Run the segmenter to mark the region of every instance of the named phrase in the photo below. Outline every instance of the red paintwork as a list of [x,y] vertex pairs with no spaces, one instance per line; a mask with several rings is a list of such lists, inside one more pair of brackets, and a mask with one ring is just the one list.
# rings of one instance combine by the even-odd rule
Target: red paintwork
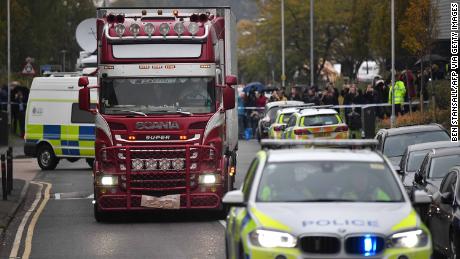
[[[96,159],[94,170],[95,199],[99,210],[144,210],[149,209],[140,206],[141,195],[149,195],[160,196],[172,194],[181,194],[181,209],[221,209],[221,197],[225,192],[225,184],[227,171],[222,143],[225,136],[225,125],[215,128],[204,139],[204,132],[207,124],[213,114],[205,114],[189,116],[175,115],[136,116],[110,115],[100,114],[108,123],[112,136],[112,140],[100,129],[96,129],[96,139],[95,143]],[[211,21],[211,31],[206,40],[202,42],[202,55],[198,58],[162,59],[117,59],[112,56],[112,43],[107,39],[102,31],[106,23],[106,19],[98,19],[97,25],[99,44],[99,64],[115,64],[166,63],[215,63],[215,57],[213,42],[224,38],[224,19],[219,17]],[[145,159],[154,158],[166,158],[172,154],[179,155],[185,159],[185,169],[181,171],[163,171],[159,170],[139,172],[131,170],[130,158],[141,154],[132,150],[143,150],[142,155],[146,156]],[[123,142],[117,142],[114,135],[129,136],[160,135],[190,136],[200,134],[201,138],[197,141],[180,144],[173,144],[166,142],[145,144],[133,142],[127,144]],[[150,122],[177,121],[180,129],[174,130],[138,130],[134,127],[138,121]],[[198,180],[198,175],[203,172],[214,172],[220,174],[222,182],[211,187],[201,186],[193,186],[193,182]],[[105,187],[97,185],[96,178],[104,174],[119,175],[120,185],[113,187]],[[196,159],[190,157],[190,151],[196,148],[200,150],[200,157]],[[126,30],[125,35],[130,35],[129,26],[134,19],[125,19]],[[213,149],[215,158],[211,160],[206,160],[205,153]],[[159,26],[163,21],[151,21],[155,26],[155,35],[159,35]],[[190,170],[190,164],[197,162],[197,170]],[[197,37],[204,34],[204,27],[200,27]],[[116,36],[111,24],[110,25],[110,36]],[[220,107],[219,100],[223,97],[217,97],[216,107]],[[118,157],[118,153],[123,153],[126,158],[122,159]],[[170,35],[174,35],[173,26],[171,22]],[[119,165],[124,163],[126,170],[121,170]],[[185,182],[174,178],[184,176]],[[185,154],[173,151],[172,150],[185,150]],[[152,44],[164,42],[155,40]],[[144,35],[141,27],[140,37]],[[224,91],[215,91],[221,95]],[[188,22],[184,25],[188,27]],[[211,142],[215,146],[210,146]]]

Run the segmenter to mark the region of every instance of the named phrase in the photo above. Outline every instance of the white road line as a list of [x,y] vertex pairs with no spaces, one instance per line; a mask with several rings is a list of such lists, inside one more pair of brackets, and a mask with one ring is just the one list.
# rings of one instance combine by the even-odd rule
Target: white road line
[[40,183],[30,182],[39,186],[39,189],[36,195],[35,199],[30,208],[26,213],[23,218],[20,224],[16,233],[13,245],[10,254],[9,258],[17,258],[18,253],[21,242],[22,237],[24,230],[24,228],[31,214],[35,209],[41,198],[41,191],[44,185]]
[[94,194],[92,194],[87,197],[85,198],[90,199],[94,199]]
[[55,193],[54,195],[56,200],[57,200],[61,199],[61,194],[59,193]]
[[225,228],[226,228],[226,221],[222,220],[217,221]]

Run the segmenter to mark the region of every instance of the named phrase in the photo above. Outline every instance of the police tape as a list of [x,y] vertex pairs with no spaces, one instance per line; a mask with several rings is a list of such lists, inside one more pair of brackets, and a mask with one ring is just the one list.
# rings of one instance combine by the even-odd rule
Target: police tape
[[[302,109],[307,109],[312,108],[317,109],[321,109],[325,108],[330,109],[356,108],[360,108],[364,109],[374,107],[391,107],[392,105],[393,104],[385,103],[377,103],[375,104],[362,104],[340,105],[322,105],[312,106],[302,107]],[[266,107],[238,107],[239,110],[259,110],[263,111]],[[415,101],[413,102],[406,102],[399,104],[394,104],[397,105],[419,105],[421,101]],[[431,103],[429,102],[431,101],[425,101],[422,103],[427,104]],[[290,107],[285,107],[288,108],[296,108],[296,106],[288,106]]]

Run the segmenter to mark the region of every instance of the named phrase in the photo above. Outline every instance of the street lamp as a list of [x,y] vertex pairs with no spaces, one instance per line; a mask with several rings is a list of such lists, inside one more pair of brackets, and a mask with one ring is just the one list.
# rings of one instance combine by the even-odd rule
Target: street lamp
[[61,52],[63,55],[63,71],[61,72],[65,72],[66,68],[65,67],[66,63],[65,56],[67,52],[67,50],[61,50]]
[[[8,95],[7,102],[8,123],[8,130],[11,130],[11,124],[12,126],[11,119],[11,87],[10,89],[11,83],[11,36],[10,29],[11,25],[10,14],[10,0],[7,0],[7,85],[8,83],[7,90]],[[8,147],[10,147],[10,142],[8,137],[7,144],[8,142]]]
[[314,83],[314,67],[315,69],[314,62],[314,37],[313,32],[314,26],[313,21],[314,23],[314,0],[310,0],[310,67],[311,65],[310,72],[310,86],[313,87]]
[[391,61],[391,82],[392,88],[391,86],[392,91],[391,92],[392,96],[391,100],[392,106],[392,112],[390,121],[391,127],[392,129],[395,125],[395,74],[395,29],[394,4],[394,0],[391,0]]
[[282,86],[284,89],[285,85],[286,76],[285,73],[285,30],[284,11],[284,0],[281,0],[281,29],[282,47],[282,71],[281,80]]

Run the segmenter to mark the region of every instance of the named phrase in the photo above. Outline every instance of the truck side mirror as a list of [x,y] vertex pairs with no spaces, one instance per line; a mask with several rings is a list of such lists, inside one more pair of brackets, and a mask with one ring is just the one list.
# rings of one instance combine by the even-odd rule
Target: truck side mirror
[[223,92],[223,104],[224,110],[230,110],[234,108],[235,108],[235,101],[236,103],[235,94],[236,94],[234,89],[230,86],[228,85],[224,87]]
[[86,87],[84,87],[79,90],[79,106],[80,110],[86,111],[90,112],[90,88]]
[[237,83],[237,77],[233,75],[229,75],[225,77],[225,81],[226,85],[231,86],[238,84]]
[[89,80],[87,76],[83,76],[79,78],[78,82],[78,86],[81,87],[87,87],[89,84]]

